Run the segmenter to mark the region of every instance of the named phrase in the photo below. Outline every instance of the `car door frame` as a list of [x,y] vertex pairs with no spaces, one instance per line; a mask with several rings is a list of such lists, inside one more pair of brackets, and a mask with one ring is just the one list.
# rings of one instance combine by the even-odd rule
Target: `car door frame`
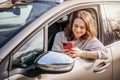
[[[109,44],[111,48],[110,47],[111,51],[112,55],[111,53],[112,57],[112,61],[113,69],[113,74],[112,72],[113,76],[112,79],[115,80],[119,80],[120,78],[119,74],[120,74],[119,70],[120,70],[119,66],[120,66],[119,62],[120,60],[120,55],[118,49],[119,51],[120,39],[118,40],[115,39],[115,36],[112,32],[111,34],[109,32],[109,34],[108,36],[112,38],[109,40],[108,44]],[[112,29],[113,26],[111,21],[113,21],[109,19],[111,18],[115,20],[114,18],[107,13],[107,7],[106,9],[105,5],[112,5],[113,8],[113,4],[115,7],[117,3],[118,6],[120,3],[120,1],[115,1],[117,2],[107,2],[103,3],[104,12],[106,16],[106,23],[105,23],[108,29],[110,26]],[[109,35],[110,35],[114,35],[112,37],[110,36]],[[116,24],[113,25],[115,26],[118,24],[114,25]],[[120,12],[120,9],[118,9],[119,10]]]
[[[88,8],[92,6],[96,6],[96,5],[98,6],[98,10],[100,12],[100,7],[99,7],[102,3],[97,3],[95,4],[95,3],[94,4],[89,4],[89,5],[85,4],[84,5],[79,5],[77,6],[76,4],[75,6],[71,8],[70,6],[69,8],[63,10],[61,13],[53,18],[54,20],[48,23],[50,25],[53,24],[56,21],[61,18],[60,17],[63,15],[67,14],[67,13],[70,13],[77,10],[79,10],[84,8]],[[103,34],[101,34],[101,31],[104,29],[101,27],[100,26],[104,26],[102,25],[103,23],[102,23],[102,18],[101,19],[102,16],[101,13],[97,14],[98,15],[97,17],[98,17],[98,25],[99,25],[98,27],[99,27],[99,34],[100,34],[100,37],[99,38],[103,42],[104,40],[103,40],[103,37],[102,38]],[[98,60],[95,62],[94,67],[92,70],[94,70],[95,66],[97,66],[99,63],[101,63],[101,62],[106,62],[106,60]],[[109,77],[109,80],[112,80],[112,78],[111,77],[112,77],[112,65],[110,65],[110,67],[107,70],[109,69],[109,71],[111,75],[111,77]],[[102,74],[102,75],[99,76],[99,73],[98,76],[96,76],[96,78],[93,79],[97,79],[97,77],[98,77],[99,80],[101,77],[106,76]],[[110,48],[109,44],[108,46],[106,46],[106,48]],[[111,60],[111,62],[110,63],[112,63],[111,57],[110,60]],[[48,39],[46,39],[46,42]],[[46,48],[48,45],[46,45]],[[110,49],[108,49],[110,51]],[[111,52],[109,52],[110,54]],[[99,72],[102,73],[102,72]],[[107,77],[108,77],[108,74]],[[47,27],[49,27],[47,26]],[[87,5],[87,6],[86,5]],[[84,6],[84,7],[83,7]]]

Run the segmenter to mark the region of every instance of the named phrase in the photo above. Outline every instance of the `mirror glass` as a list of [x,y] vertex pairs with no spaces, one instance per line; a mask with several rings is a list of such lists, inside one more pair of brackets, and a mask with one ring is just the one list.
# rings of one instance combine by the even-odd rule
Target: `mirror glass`
[[60,72],[70,71],[72,68],[74,64],[73,65],[74,61],[70,56],[69,56],[63,53],[53,51],[49,51],[43,55],[38,57],[35,61],[35,62],[37,66],[38,67],[43,70],[47,71]]

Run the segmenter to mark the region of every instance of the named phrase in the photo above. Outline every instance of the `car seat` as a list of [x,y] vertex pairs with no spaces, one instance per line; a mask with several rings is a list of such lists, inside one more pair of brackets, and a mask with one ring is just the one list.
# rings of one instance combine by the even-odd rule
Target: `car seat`
[[56,33],[64,30],[64,29],[67,25],[68,21],[68,16],[65,16],[63,17],[56,22],[48,28],[48,50],[51,50],[54,40]]

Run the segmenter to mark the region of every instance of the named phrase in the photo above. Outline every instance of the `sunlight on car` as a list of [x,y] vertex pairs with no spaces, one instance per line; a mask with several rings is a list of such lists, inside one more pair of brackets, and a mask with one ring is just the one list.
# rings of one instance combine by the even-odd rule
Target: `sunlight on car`
[[[25,24],[26,21],[29,16],[32,9],[32,5],[28,5],[24,7],[20,6],[22,7],[17,7],[20,9],[19,13],[21,14],[17,15],[13,13],[14,9],[14,8],[11,10],[7,12],[4,12],[0,13],[0,25],[2,25],[9,24],[7,25],[14,24]],[[17,10],[16,11],[17,13]]]
[[8,0],[0,0],[0,3],[3,3],[4,2]]

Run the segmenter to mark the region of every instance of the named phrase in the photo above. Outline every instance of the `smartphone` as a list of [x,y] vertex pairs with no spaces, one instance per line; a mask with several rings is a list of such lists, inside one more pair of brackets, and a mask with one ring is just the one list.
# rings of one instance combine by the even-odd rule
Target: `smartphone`
[[69,50],[74,47],[72,42],[68,41],[64,42],[63,43],[63,49],[69,49]]

